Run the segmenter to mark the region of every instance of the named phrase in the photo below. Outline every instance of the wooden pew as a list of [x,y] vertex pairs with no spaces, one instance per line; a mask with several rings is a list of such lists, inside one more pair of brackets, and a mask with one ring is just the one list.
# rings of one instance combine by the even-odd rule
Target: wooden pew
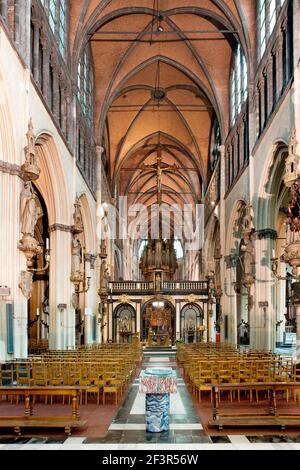
[[[278,412],[276,396],[276,392],[300,391],[300,382],[258,382],[254,383],[250,383],[242,383],[216,384],[212,386],[213,395],[212,414],[212,420],[209,421],[209,426],[216,427],[221,431],[224,426],[233,427],[249,427],[253,426],[257,427],[278,426],[283,430],[287,426],[293,426],[300,427],[300,414],[286,414]],[[236,391],[267,391],[269,398],[269,405],[268,412],[262,413],[242,413],[243,404],[239,402],[237,405],[241,411],[240,413],[224,413],[220,412],[220,392],[224,391],[228,391],[232,392]]]
[[[80,420],[79,413],[78,398],[81,392],[89,389],[89,386],[0,386],[0,395],[23,397],[24,399],[24,416],[17,417],[5,416],[0,416],[0,428],[13,427],[15,432],[19,435],[21,434],[21,429],[26,427],[30,428],[34,427],[59,428],[64,428],[67,435],[71,435],[71,430],[74,428],[83,427],[86,425],[87,421]],[[34,408],[34,402],[33,398],[36,396],[66,396],[71,397],[72,408],[72,412],[71,416],[62,416],[60,415],[48,417],[38,416],[33,416]]]

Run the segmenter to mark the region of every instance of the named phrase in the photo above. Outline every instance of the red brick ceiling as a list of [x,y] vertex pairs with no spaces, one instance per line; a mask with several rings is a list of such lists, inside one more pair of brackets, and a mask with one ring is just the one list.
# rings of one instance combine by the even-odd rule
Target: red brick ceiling
[[[151,29],[157,32],[158,24],[157,9],[153,15],[153,0],[117,0],[91,1],[77,0],[71,2],[71,46],[75,75],[77,61],[82,49],[88,38],[92,38],[91,44],[95,73],[95,136],[97,141],[105,146],[109,161],[109,174],[112,190],[120,194],[128,194],[131,201],[149,203],[156,201],[156,179],[154,173],[150,174],[140,171],[141,164],[155,163],[158,143],[162,150],[162,161],[171,165],[175,163],[180,167],[177,172],[164,172],[163,177],[163,202],[170,203],[196,202],[201,200],[202,184],[206,185],[212,120],[217,115],[221,129],[222,140],[227,135],[229,123],[229,82],[232,47],[236,39],[240,42],[245,52],[248,63],[253,60],[255,36],[254,31],[256,2],[252,0],[194,0],[158,0],[158,4],[163,32],[152,36],[153,43],[149,43]],[[164,98],[154,102],[152,94],[157,85],[164,91]],[[214,33],[193,34],[188,31],[213,29]],[[223,34],[220,30],[236,31],[230,34]],[[133,39],[136,41],[120,42],[120,39]],[[109,36],[103,32],[116,32]]]

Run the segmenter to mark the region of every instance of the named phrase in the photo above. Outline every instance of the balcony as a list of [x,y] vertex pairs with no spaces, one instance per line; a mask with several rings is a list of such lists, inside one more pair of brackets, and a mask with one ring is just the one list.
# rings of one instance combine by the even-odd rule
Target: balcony
[[208,285],[207,281],[163,281],[161,290],[157,290],[154,282],[132,281],[120,281],[118,282],[109,282],[109,289],[112,295],[119,294],[127,294],[152,295],[159,293],[168,295],[171,294],[189,294],[208,295]]

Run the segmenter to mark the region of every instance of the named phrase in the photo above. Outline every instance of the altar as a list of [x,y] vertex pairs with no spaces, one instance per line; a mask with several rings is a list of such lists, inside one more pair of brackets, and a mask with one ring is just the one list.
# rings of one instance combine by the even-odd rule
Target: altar
[[155,308],[151,307],[146,309],[146,334],[147,346],[152,347],[169,347],[172,343],[172,333],[171,312],[171,308]]
[[152,347],[156,347],[154,346],[161,347],[169,347],[171,343],[169,334],[157,333],[151,332],[151,330],[148,334],[147,342],[147,346]]

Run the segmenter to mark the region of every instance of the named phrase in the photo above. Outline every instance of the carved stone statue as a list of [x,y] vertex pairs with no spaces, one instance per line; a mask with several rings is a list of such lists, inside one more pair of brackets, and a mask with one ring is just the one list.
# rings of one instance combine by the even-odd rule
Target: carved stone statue
[[81,244],[78,238],[74,237],[73,236],[72,245],[72,251],[71,249],[72,257],[72,277],[76,277],[81,270],[80,271],[81,257]]
[[74,223],[73,226],[73,233],[79,233],[83,232],[84,229],[82,219],[80,208],[81,207],[78,199],[76,199],[76,201],[74,205],[75,211],[74,209],[73,218]]
[[253,244],[250,238],[245,240],[244,241],[244,247],[243,251],[244,255],[243,257],[244,267],[244,273],[247,274],[252,274],[253,270],[254,254],[254,249]]
[[106,239],[102,239],[100,245],[100,257],[102,258],[106,258],[107,256],[107,250],[106,243]]
[[38,179],[41,171],[38,165],[37,156],[36,157],[35,136],[33,129],[32,121],[31,118],[28,127],[28,131],[26,135],[28,144],[24,149],[25,153],[25,163],[21,167],[22,172],[23,170],[24,179],[28,181],[32,181]]
[[24,235],[29,235],[34,239],[34,231],[38,218],[38,209],[36,201],[36,197],[33,190],[32,184],[29,180],[25,185],[21,193],[20,209],[21,219],[21,233]]
[[100,289],[102,290],[106,290],[108,289],[109,277],[109,273],[105,258],[104,260],[103,258],[101,265],[100,274]]
[[156,273],[155,280],[155,285],[156,291],[160,291],[161,289],[161,277],[160,273]]

